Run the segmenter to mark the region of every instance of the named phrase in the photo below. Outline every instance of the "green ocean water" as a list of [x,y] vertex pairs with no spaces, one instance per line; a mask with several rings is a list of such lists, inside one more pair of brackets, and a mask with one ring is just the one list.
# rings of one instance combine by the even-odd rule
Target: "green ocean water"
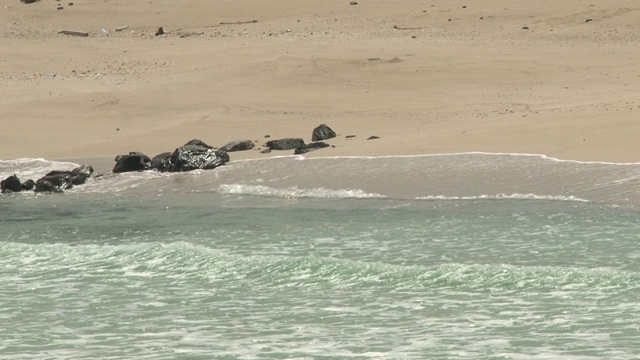
[[[475,183],[502,186],[502,192],[487,192],[488,187],[462,187],[465,177],[452,177],[438,189],[432,177],[427,188],[414,185],[412,177],[423,168],[405,160],[405,174],[398,169],[393,180],[379,178],[363,160],[362,181],[349,180],[350,188],[336,180],[341,170],[324,167],[326,178],[318,188],[303,181],[319,182],[304,165],[313,161],[281,160],[307,172],[294,180],[282,167],[250,168],[260,175],[247,175],[245,164],[218,172],[164,176],[143,173],[109,177],[63,195],[12,194],[0,197],[0,358],[15,359],[218,359],[532,359],[630,359],[640,357],[640,211],[635,205],[588,198],[592,190],[585,175],[572,193],[551,187],[566,188],[569,182],[531,180],[529,185],[548,190],[539,194],[521,193],[523,181],[510,185],[488,180],[482,157],[474,160]],[[623,187],[603,186],[603,176],[594,177],[598,189],[608,188],[613,199],[633,193],[629,172],[613,181]],[[587,165],[568,164],[582,174],[590,173]],[[450,183],[461,185],[455,195]]]

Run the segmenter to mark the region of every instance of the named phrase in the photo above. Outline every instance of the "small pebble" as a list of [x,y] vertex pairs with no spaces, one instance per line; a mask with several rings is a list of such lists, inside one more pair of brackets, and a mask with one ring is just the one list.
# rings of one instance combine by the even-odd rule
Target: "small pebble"
[[352,1],[348,4],[352,5],[356,5],[359,3],[356,1]]

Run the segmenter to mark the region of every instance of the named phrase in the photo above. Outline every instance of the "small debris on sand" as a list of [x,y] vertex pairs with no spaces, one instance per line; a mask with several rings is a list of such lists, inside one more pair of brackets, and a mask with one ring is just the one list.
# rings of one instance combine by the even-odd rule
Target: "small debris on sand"
[[59,31],[59,34],[71,35],[75,36],[88,37],[89,33],[87,32],[78,31],[72,30],[63,30]]
[[257,20],[253,20],[249,21],[245,21],[229,22],[220,22],[220,25],[229,25],[246,24],[256,23],[259,21]]

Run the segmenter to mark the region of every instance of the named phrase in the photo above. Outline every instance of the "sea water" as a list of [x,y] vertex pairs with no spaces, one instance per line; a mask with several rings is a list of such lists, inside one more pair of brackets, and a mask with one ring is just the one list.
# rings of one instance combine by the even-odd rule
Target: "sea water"
[[[103,175],[62,194],[20,193],[0,196],[0,359],[428,359],[632,359],[640,355],[640,164],[582,163],[529,155],[479,153],[406,157],[303,158],[290,157],[234,162],[218,169],[175,174],[148,172]],[[34,179],[53,169],[71,169],[78,164],[32,159],[0,161],[0,178],[15,174]]]

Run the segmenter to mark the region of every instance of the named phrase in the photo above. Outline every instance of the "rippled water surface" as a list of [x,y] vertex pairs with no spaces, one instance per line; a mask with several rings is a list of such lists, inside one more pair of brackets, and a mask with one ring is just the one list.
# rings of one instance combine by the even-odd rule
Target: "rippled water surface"
[[[627,359],[640,357],[640,213],[636,207],[586,199],[571,192],[520,193],[516,187],[474,194],[472,188],[456,193],[417,191],[409,196],[387,190],[370,178],[357,188],[326,184],[321,188],[272,181],[269,173],[227,182],[222,171],[214,180],[198,175],[162,178],[136,174],[105,179],[106,187],[89,184],[86,189],[48,197],[19,194],[0,196],[0,358],[200,359],[317,359],[463,358],[526,359]],[[616,194],[633,194],[633,190],[625,187]]]

